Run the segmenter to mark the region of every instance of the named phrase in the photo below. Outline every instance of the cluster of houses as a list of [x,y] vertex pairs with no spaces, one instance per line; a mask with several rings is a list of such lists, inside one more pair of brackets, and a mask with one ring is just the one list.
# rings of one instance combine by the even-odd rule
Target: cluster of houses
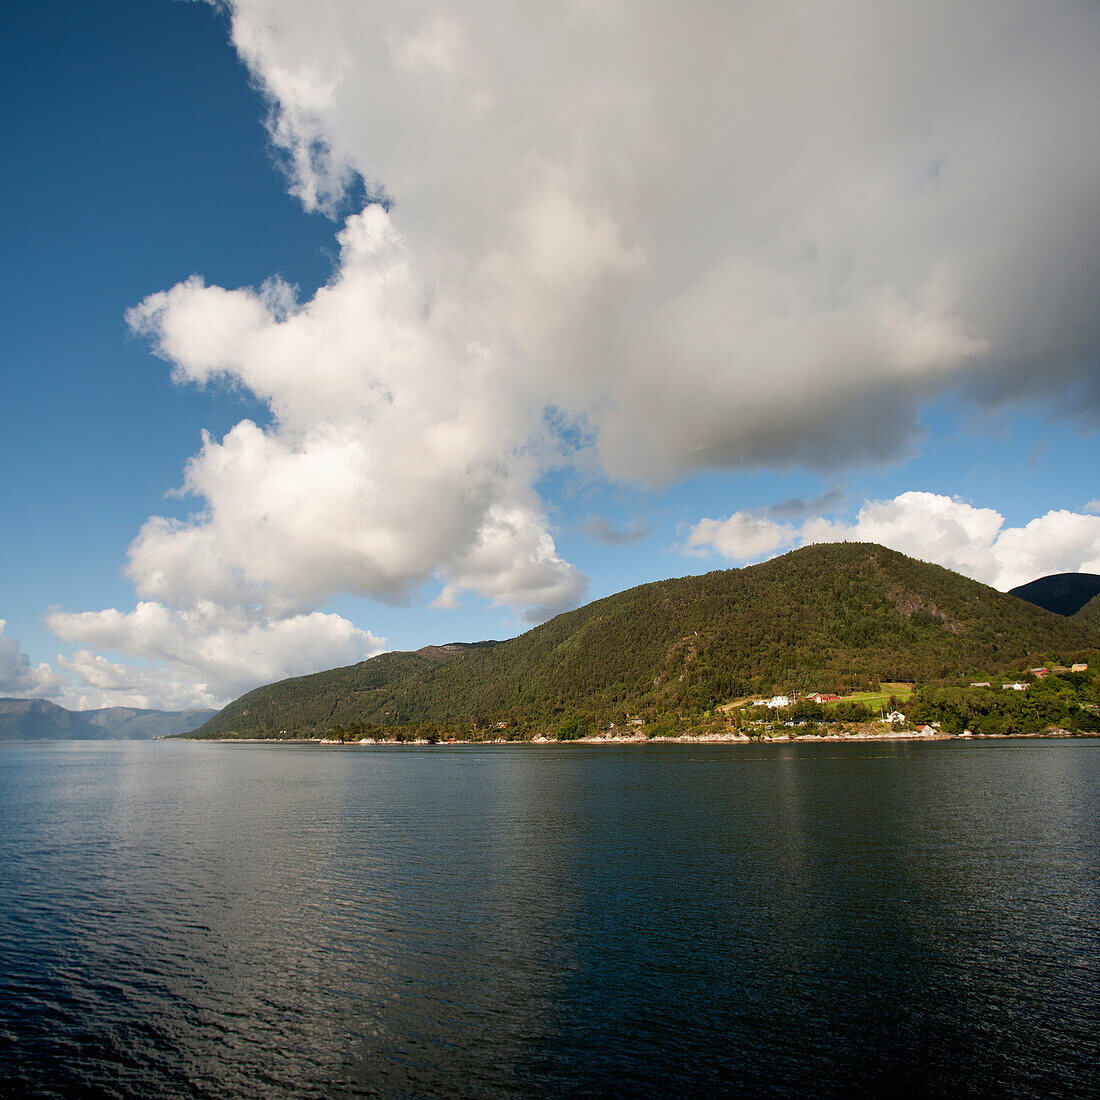
[[[1048,676],[1053,672],[1083,672],[1088,670],[1088,663],[1075,663],[1071,667],[1061,666],[1032,668],[1027,671],[1038,681]],[[1002,683],[1002,690],[1026,691],[1030,682],[1017,681]],[[990,681],[982,681],[980,682],[971,682],[969,686],[973,688],[988,688],[992,686]]]
[[[769,699],[757,699],[752,702],[752,706],[764,706],[772,710],[790,707],[794,700],[786,695],[776,695]],[[829,693],[815,693],[807,697],[811,701],[817,703],[827,703],[839,701],[841,696]]]

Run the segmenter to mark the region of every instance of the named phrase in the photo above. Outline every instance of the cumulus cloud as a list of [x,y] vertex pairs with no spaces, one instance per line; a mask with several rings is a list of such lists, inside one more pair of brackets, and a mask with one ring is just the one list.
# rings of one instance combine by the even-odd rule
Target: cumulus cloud
[[113,609],[83,613],[51,612],[46,621],[57,637],[100,650],[117,651],[149,663],[142,666],[117,663],[84,649],[58,661],[63,669],[78,677],[82,686],[69,694],[83,705],[131,705],[175,709],[193,705],[217,707],[258,684],[363,660],[382,650],[382,641],[338,615],[315,612],[278,618],[247,608],[227,608],[204,602],[183,610],[144,600],[129,614]]
[[1100,572],[1100,517],[1055,509],[1021,527],[1006,527],[1001,513],[935,493],[908,491],[891,500],[866,502],[852,523],[813,517],[798,525],[782,524],[742,511],[721,520],[703,519],[690,530],[685,549],[694,553],[715,552],[735,563],[757,560],[794,547],[814,543],[848,541],[877,542],[923,560],[934,562],[1004,590],[1056,572]]
[[563,606],[579,598],[585,579],[558,555],[530,482],[534,469],[524,396],[510,378],[513,367],[473,338],[463,318],[419,286],[410,269],[406,244],[381,206],[374,205],[346,221],[337,273],[309,302],[297,304],[289,287],[274,282],[258,291],[206,287],[197,277],[148,298],[127,315],[134,330],[147,335],[181,380],[203,383],[220,377],[246,387],[273,409],[274,423],[266,429],[244,420],[219,441],[208,435],[185,471],[184,491],[204,501],[202,511],[187,522],[150,518],[130,549],[128,573],[140,597],[178,604],[198,598],[224,604],[258,602],[277,610],[320,606],[341,591],[396,602],[435,576],[452,590],[468,588],[501,604]]
[[65,678],[60,676],[45,662],[32,667],[29,657],[23,650],[19,641],[5,634],[6,622],[0,618],[0,695],[30,698],[53,698],[65,682]]
[[707,467],[770,465],[824,468],[906,455],[920,440],[916,406],[950,386],[992,402],[1041,393],[1095,417],[1100,323],[1092,300],[1100,254],[1100,144],[1093,118],[1100,98],[1100,11],[1072,0],[887,5],[857,0],[821,6],[763,0],[742,4],[556,3],[528,6],[455,0],[391,4],[336,0],[316,10],[291,0],[231,0],[233,42],[271,103],[273,140],[285,152],[293,188],[309,208],[329,209],[355,173],[390,194],[417,273],[468,318],[477,338],[522,365],[536,399],[585,413],[595,429],[600,458],[613,476],[660,480]]

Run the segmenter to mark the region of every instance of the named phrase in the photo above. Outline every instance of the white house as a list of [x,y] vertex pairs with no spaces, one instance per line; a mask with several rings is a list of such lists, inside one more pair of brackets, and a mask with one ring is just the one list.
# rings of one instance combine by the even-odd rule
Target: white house
[[784,695],[777,695],[769,700],[766,705],[771,709],[777,709],[790,706],[790,701],[788,697]]

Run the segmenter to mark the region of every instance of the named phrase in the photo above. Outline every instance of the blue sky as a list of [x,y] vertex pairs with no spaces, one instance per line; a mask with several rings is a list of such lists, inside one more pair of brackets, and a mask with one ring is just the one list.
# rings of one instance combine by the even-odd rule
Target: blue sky
[[400,647],[513,634],[555,610],[650,580],[755,561],[815,539],[870,537],[1002,587],[1063,569],[1100,570],[1097,275],[1097,10],[1074,4],[877,9],[843,2],[826,29],[793,8],[777,23],[765,5],[731,17],[703,6],[671,25],[659,9],[547,7],[538,19],[476,5],[334,4],[314,19],[289,2],[242,0],[230,9],[166,0],[8,5],[0,12],[6,161],[5,309],[0,694],[49,696],[72,706],[217,704],[258,683]]

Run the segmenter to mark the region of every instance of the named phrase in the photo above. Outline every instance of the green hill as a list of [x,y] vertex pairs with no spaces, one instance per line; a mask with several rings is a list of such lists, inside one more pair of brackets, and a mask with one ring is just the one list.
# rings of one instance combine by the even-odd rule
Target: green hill
[[1071,621],[1091,631],[1095,634],[1100,635],[1100,593],[1091,599],[1078,611],[1070,617]]
[[777,690],[846,692],[887,681],[933,681],[1012,668],[1042,660],[1071,660],[1094,653],[1098,641],[1077,624],[952,572],[873,544],[835,544],[805,547],[757,566],[647,584],[570,611],[507,642],[389,654],[355,665],[261,687],[233,702],[195,733],[200,737],[312,735],[354,722],[408,728],[494,729],[499,722],[524,735],[552,729],[572,715],[590,715],[597,720],[627,715],[698,714],[719,702],[744,694]]

